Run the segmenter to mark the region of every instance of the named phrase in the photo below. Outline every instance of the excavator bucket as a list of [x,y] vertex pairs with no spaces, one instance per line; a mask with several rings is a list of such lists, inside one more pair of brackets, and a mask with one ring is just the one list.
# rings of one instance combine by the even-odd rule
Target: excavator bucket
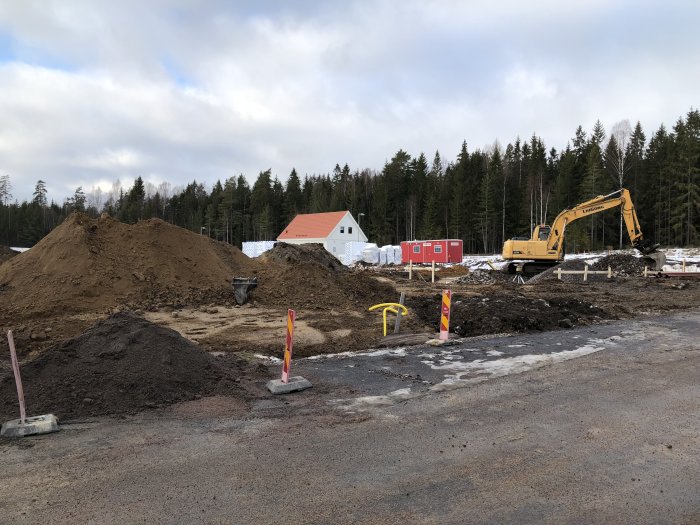
[[656,271],[661,271],[666,262],[666,255],[662,252],[653,252],[655,253],[650,253],[643,256],[643,260],[648,266]]
[[232,281],[232,285],[234,289],[234,297],[236,302],[239,306],[245,304],[248,300],[248,296],[249,292],[257,287],[257,277],[251,278],[234,277]]

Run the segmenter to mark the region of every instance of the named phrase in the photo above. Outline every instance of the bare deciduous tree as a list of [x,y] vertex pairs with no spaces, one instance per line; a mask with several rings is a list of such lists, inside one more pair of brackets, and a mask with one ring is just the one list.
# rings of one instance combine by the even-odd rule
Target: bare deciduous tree
[[[612,128],[610,141],[606,150],[605,159],[612,172],[619,190],[622,189],[624,184],[625,178],[630,166],[627,160],[630,138],[632,134],[632,128],[629,120],[625,119],[614,124]],[[623,218],[621,213],[619,227],[619,248],[622,249],[623,237]]]

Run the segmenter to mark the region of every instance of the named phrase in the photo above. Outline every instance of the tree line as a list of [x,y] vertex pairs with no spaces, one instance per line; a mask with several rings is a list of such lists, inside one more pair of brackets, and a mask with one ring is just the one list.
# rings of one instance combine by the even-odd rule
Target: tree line
[[[627,120],[615,124],[608,135],[599,120],[589,133],[579,126],[564,150],[548,149],[536,133],[526,141],[519,138],[503,147],[500,143],[471,151],[465,141],[453,161],[445,162],[438,151],[430,161],[422,152],[415,157],[401,149],[379,171],[336,165],[331,173],[300,177],[294,168],[284,184],[268,170],[260,172],[252,186],[243,174],[216,182],[210,190],[196,180],[182,188],[172,188],[167,182],[155,187],[138,177],[132,187],[124,188],[117,182],[109,193],[98,189],[86,193],[81,187],[61,204],[48,201],[45,181],[37,181],[32,200],[20,203],[12,199],[12,182],[9,175],[0,176],[0,241],[11,246],[32,246],[75,210],[95,217],[105,212],[126,223],[156,217],[203,235],[240,246],[243,241],[273,240],[296,214],[349,210],[373,243],[394,245],[406,239],[462,238],[466,253],[492,253],[500,251],[504,239],[529,233],[535,225],[550,222],[561,210],[601,194],[607,194],[626,186],[631,192],[645,237],[666,246],[697,246],[700,211],[700,112],[693,109],[678,119],[670,131],[663,125],[648,139],[639,122],[633,128]],[[599,249],[608,246],[621,247],[629,243],[617,209],[577,221],[567,228],[567,250],[572,251]]]

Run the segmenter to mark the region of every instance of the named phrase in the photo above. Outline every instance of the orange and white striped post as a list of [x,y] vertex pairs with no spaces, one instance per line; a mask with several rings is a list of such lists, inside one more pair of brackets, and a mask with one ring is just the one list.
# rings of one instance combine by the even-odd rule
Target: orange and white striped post
[[295,310],[288,309],[286,337],[281,381],[284,383],[288,383],[291,364],[292,352],[293,345],[294,325],[296,314]]
[[451,290],[443,290],[442,299],[441,315],[440,328],[440,332],[439,339],[443,341],[447,341],[449,336],[449,326],[451,306]]

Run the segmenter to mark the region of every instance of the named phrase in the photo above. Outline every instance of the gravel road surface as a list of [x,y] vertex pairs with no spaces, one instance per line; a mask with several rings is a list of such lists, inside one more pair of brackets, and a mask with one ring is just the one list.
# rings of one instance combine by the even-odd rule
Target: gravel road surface
[[284,397],[266,397],[250,407],[228,398],[204,399],[126,419],[88,419],[67,424],[58,434],[0,443],[0,523],[436,523],[700,523],[700,310],[674,314],[549,333],[472,339],[450,347],[418,347],[295,361],[292,372],[304,375],[315,384],[312,390]]

